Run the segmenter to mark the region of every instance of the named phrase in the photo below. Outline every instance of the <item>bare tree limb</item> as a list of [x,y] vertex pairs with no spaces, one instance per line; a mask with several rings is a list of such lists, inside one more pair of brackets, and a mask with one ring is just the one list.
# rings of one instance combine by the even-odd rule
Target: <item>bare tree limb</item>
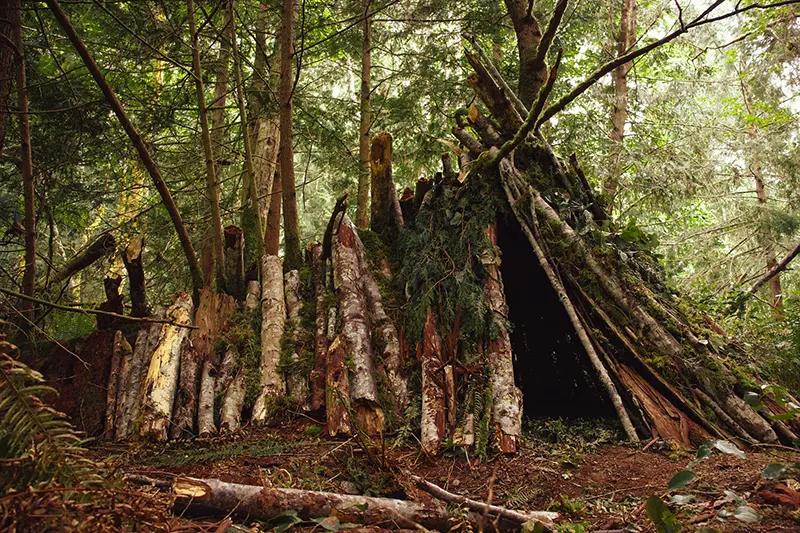
[[761,287],[787,268],[788,264],[796,257],[800,254],[800,243],[776,265],[754,283],[742,296],[738,301],[727,309],[727,314],[737,309],[743,305],[745,301],[754,295]]

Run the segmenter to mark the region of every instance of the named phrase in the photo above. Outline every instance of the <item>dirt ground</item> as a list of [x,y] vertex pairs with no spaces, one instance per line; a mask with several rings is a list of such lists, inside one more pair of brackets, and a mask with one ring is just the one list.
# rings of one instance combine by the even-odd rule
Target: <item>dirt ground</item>
[[[615,440],[614,433],[607,428],[556,420],[535,424],[527,430],[518,455],[497,456],[481,461],[457,449],[447,450],[436,460],[422,455],[410,440],[398,445],[398,438],[387,438],[384,443],[356,439],[331,441],[322,436],[322,425],[307,419],[221,438],[174,442],[167,445],[135,445],[97,444],[92,453],[126,473],[167,480],[182,475],[222,479],[226,481],[422,500],[430,500],[409,481],[409,474],[414,473],[450,491],[486,502],[492,489],[492,503],[518,509],[559,511],[559,530],[574,532],[621,529],[636,531],[657,531],[647,515],[645,503],[653,494],[662,497],[683,527],[683,531],[800,531],[800,497],[795,504],[784,504],[758,493],[774,492],[777,483],[800,491],[792,466],[800,461],[800,452],[785,448],[764,446],[746,449],[744,458],[714,449],[710,456],[693,467],[697,479],[678,491],[668,491],[668,484],[675,474],[687,468],[696,454],[675,449],[660,441],[632,446]],[[771,481],[762,477],[765,468],[776,462],[790,467],[779,477]],[[758,522],[744,522],[733,516],[745,505],[755,511]],[[243,526],[261,531],[269,530],[269,524],[256,524],[244,521]],[[679,505],[672,500],[674,494],[692,497],[690,502]]]

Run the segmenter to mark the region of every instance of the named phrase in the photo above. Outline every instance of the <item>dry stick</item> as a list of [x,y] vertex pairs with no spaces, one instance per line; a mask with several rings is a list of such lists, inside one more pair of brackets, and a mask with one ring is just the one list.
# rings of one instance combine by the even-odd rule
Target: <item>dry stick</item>
[[740,306],[748,299],[754,295],[756,291],[785,269],[788,265],[800,252],[800,243],[774,267],[752,285],[744,294],[741,300],[737,303],[731,306],[726,310],[726,314],[735,310]]
[[752,9],[766,9],[800,3],[800,0],[785,0],[769,4],[752,4],[748,6],[736,9],[713,18],[704,18],[722,4],[725,0],[717,0],[691,22],[670,33],[661,39],[625,55],[619,57],[603,65],[566,95],[548,108],[539,120],[537,125],[540,125],[562,110],[601,78],[618,67],[648,53],[653,50],[671,41],[696,27],[728,18]]
[[[523,215],[519,210],[519,203],[523,198],[515,199],[507,183],[508,179],[506,174],[512,172],[511,168],[506,168],[504,173],[501,167],[501,176],[503,176],[503,184],[508,200],[521,224],[520,225],[534,250],[540,265],[547,276],[551,284],[568,315],[573,326],[593,366],[598,374],[599,379],[609,396],[626,433],[630,441],[635,442],[640,441],[616,388],[590,340],[575,310],[563,285],[554,271],[541,247],[528,226],[524,221]],[[527,193],[528,196],[533,197],[533,190],[529,185]],[[531,203],[531,216],[537,216]],[[510,166],[512,163],[505,161],[505,166]]]
[[11,296],[56,309],[70,312],[110,317],[133,322],[169,324],[178,327],[182,327],[190,329],[198,329],[197,327],[189,324],[184,324],[165,319],[127,316],[105,311],[65,306],[39,299],[26,296],[26,295],[6,289],[0,287],[0,292]]
[[86,66],[136,149],[141,160],[151,177],[169,214],[185,254],[192,279],[193,288],[196,297],[203,285],[202,276],[197,258],[190,238],[177,207],[163,178],[158,167],[153,160],[142,138],[129,119],[118,99],[83,42],[77,34],[68,17],[61,8],[58,0],[45,0],[48,6]]
[[553,520],[559,516],[556,512],[538,511],[528,512],[508,509],[468,498],[464,496],[452,493],[416,475],[412,475],[411,478],[420,489],[443,501],[460,505],[464,505],[470,510],[477,513],[491,513],[520,524],[531,521],[541,523],[547,527],[551,527]]
[[213,250],[212,255],[214,268],[208,273],[212,279],[205,280],[209,288],[214,286],[216,273],[221,270],[221,266],[224,261],[223,251],[219,193],[219,182],[212,145],[208,119],[208,111],[205,98],[205,92],[202,75],[199,46],[199,33],[196,26],[194,0],[187,0],[187,8],[191,42],[192,60],[201,129],[202,143],[206,166],[206,188],[210,209],[210,223],[209,228],[211,232]]

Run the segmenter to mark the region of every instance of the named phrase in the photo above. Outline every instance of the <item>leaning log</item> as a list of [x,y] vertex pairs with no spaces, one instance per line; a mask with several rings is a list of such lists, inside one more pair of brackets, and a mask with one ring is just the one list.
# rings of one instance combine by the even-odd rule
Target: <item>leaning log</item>
[[245,298],[246,294],[244,259],[244,237],[242,229],[234,225],[229,225],[224,230],[224,262],[222,270],[223,283],[225,292],[238,300]]
[[103,257],[114,251],[116,244],[113,234],[109,233],[104,233],[94,241],[72,257],[50,281],[50,285],[58,283],[66,279],[87,268]]
[[325,401],[326,419],[328,432],[331,437],[340,436],[348,436],[352,434],[352,424],[350,416],[350,408],[349,379],[346,364],[347,354],[342,336],[337,336],[329,346],[326,367],[326,397]]
[[106,439],[113,439],[115,430],[115,419],[117,408],[119,385],[121,380],[121,376],[120,372],[123,360],[129,360],[132,353],[132,348],[121,331],[117,330],[115,333],[110,369],[107,388],[105,418],[103,437]]
[[[175,394],[178,386],[181,347],[188,335],[189,329],[169,324],[164,326],[161,336],[151,356],[149,368],[143,386],[144,393],[141,435],[160,441],[167,441],[167,432],[172,415]],[[193,308],[191,297],[185,293],[181,292],[177,295],[175,303],[167,310],[166,317],[173,321],[183,323],[191,323]]]
[[429,455],[438,455],[442,443],[446,435],[445,410],[445,394],[441,384],[443,380],[436,374],[442,366],[441,356],[442,346],[442,340],[437,330],[436,319],[432,309],[428,309],[423,335],[423,340],[418,346],[418,355],[420,359],[422,378],[422,402],[420,420],[421,435],[420,439],[423,452]]
[[367,305],[362,284],[363,273],[359,259],[358,246],[358,238],[355,227],[349,217],[345,213],[333,237],[333,260],[335,281],[338,292],[343,336],[346,341],[347,350],[352,357],[353,366],[350,378],[350,395],[356,423],[360,429],[371,435],[379,434],[383,428],[384,416],[379,403],[379,398],[375,378],[374,351],[367,313]]
[[381,131],[372,140],[370,155],[371,191],[371,205],[370,228],[380,235],[393,236],[404,224],[402,212],[392,176],[392,137],[387,131]]
[[260,391],[253,409],[252,421],[256,423],[262,423],[266,421],[274,401],[283,396],[286,389],[283,377],[279,371],[280,349],[280,342],[284,332],[285,318],[284,285],[281,259],[277,256],[271,255],[265,255],[262,259],[262,298],[261,357],[260,368],[261,372]]
[[329,342],[327,336],[327,317],[328,311],[326,302],[327,290],[324,281],[324,266],[322,258],[323,251],[320,242],[308,245],[307,252],[311,266],[315,297],[314,353],[314,364],[309,377],[310,397],[310,411],[315,412],[320,411],[325,405],[326,361]]
[[[340,523],[356,523],[366,525],[390,525],[403,528],[420,528],[448,532],[465,521],[475,529],[483,528],[483,515],[475,513],[462,514],[458,509],[451,511],[441,505],[425,505],[412,501],[294,489],[256,486],[225,482],[215,479],[177,478],[173,484],[173,493],[176,498],[176,513],[184,512],[224,516],[233,515],[246,517],[250,520],[269,520],[287,511],[296,511],[298,517],[306,520],[315,518],[336,517]],[[501,516],[497,526],[500,531],[518,530],[520,525]],[[542,524],[549,530],[549,525]]]
[[[287,320],[292,339],[296,344],[300,326],[300,310],[302,306],[301,291],[301,283],[298,270],[291,270],[284,275],[285,302],[287,315]],[[307,377],[296,369],[301,359],[296,349],[291,356],[292,371],[286,377],[286,382],[288,393],[302,410],[309,411],[309,389]]]
[[222,396],[220,411],[220,432],[237,431],[241,425],[242,410],[246,393],[245,368],[237,362],[239,355],[233,347],[224,354],[215,393]]

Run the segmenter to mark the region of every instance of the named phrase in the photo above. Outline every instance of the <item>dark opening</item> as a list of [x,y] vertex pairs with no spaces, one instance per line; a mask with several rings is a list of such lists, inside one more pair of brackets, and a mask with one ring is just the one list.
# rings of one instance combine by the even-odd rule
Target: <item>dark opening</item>
[[498,244],[502,252],[501,270],[509,312],[509,319],[513,326],[511,341],[514,357],[515,382],[523,393],[523,413],[526,418],[561,417],[570,418],[614,418],[615,413],[612,405],[598,383],[588,358],[563,306],[538,262],[531,246],[514,219],[498,225]]

